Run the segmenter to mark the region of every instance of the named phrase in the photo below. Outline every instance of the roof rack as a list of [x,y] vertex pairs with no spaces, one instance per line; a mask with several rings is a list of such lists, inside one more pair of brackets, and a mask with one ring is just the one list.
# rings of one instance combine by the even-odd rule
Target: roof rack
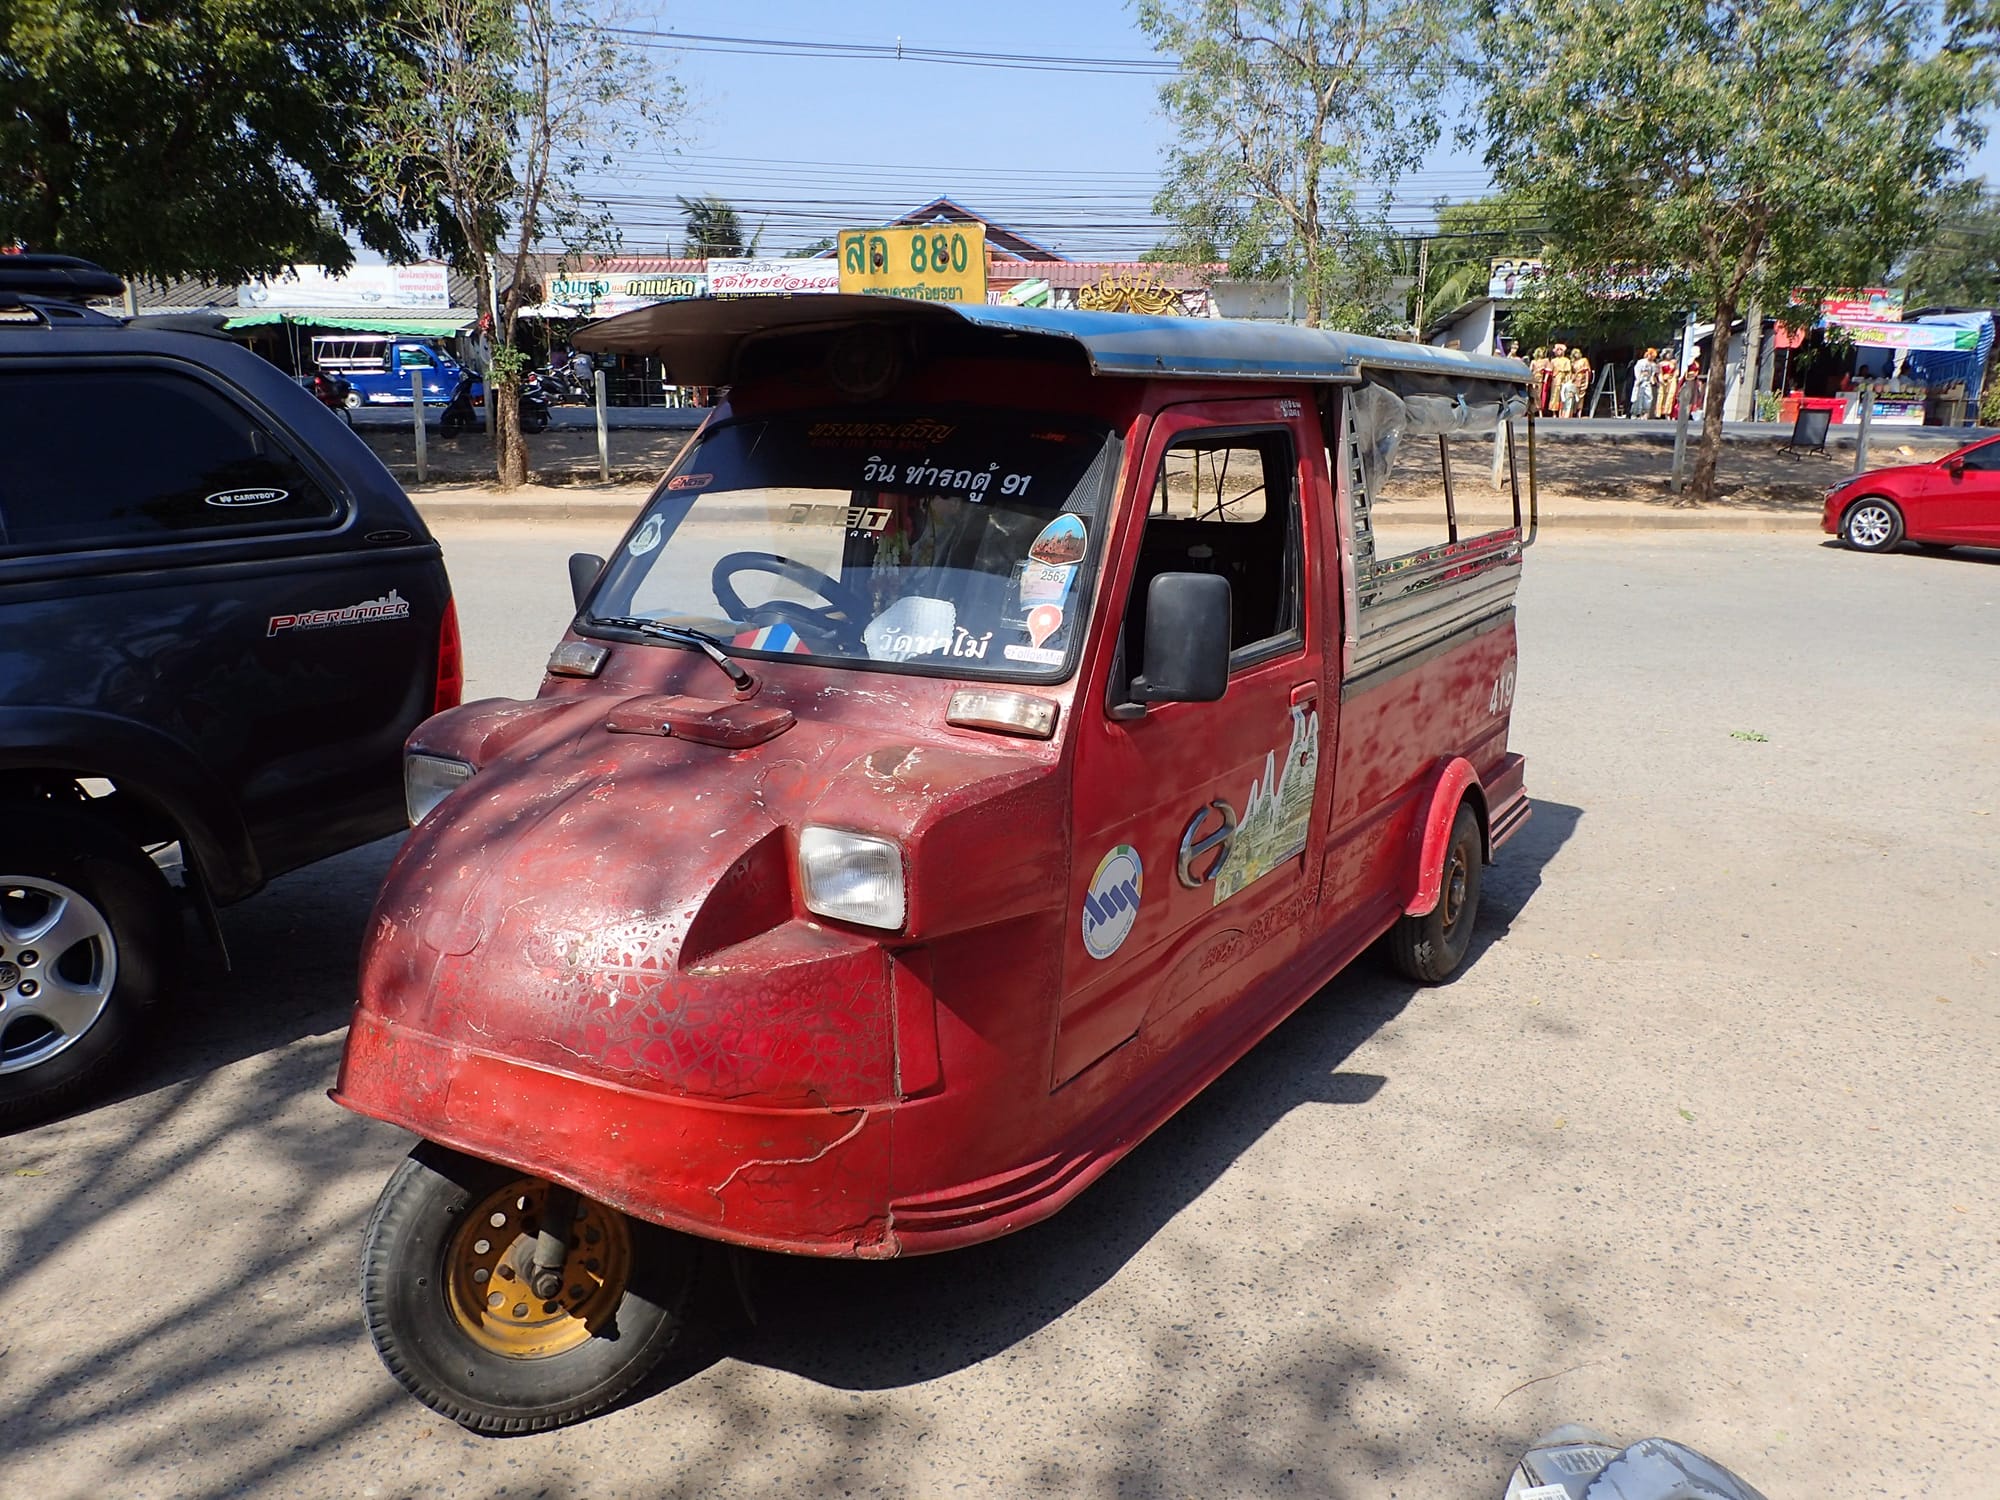
[[29,253],[0,255],[0,294],[81,303],[96,299],[122,296],[126,288],[122,279],[92,262],[73,256],[54,254]]

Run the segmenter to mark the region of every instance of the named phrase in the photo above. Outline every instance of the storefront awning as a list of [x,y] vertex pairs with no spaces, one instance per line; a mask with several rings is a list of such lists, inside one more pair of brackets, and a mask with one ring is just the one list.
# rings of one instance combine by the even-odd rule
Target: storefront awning
[[229,331],[285,323],[303,326],[432,338],[452,337],[465,331],[476,319],[471,313],[435,317],[415,316],[373,316],[355,313],[282,312],[266,310],[255,310],[230,315],[226,327]]

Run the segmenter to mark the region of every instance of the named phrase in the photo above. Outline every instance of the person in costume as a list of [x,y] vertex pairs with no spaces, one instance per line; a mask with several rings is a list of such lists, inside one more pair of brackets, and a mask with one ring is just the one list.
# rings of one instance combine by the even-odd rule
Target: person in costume
[[1659,373],[1658,350],[1648,346],[1633,366],[1633,383],[1629,411],[1633,419],[1650,418],[1654,409],[1656,385]]

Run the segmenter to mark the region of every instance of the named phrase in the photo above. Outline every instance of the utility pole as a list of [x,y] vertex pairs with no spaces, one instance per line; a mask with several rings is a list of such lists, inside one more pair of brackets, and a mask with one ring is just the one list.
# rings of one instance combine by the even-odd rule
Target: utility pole
[[1425,296],[1428,272],[1430,237],[1421,238],[1419,245],[1414,322],[1414,331],[1418,341],[1422,342],[1424,337],[1426,302]]

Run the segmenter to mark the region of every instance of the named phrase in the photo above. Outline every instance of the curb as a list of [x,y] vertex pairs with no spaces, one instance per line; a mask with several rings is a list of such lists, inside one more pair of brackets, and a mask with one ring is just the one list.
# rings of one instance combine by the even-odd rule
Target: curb
[[[1821,515],[1704,510],[1679,511],[1663,509],[1658,512],[1560,512],[1539,517],[1541,531],[1711,531],[1737,533],[1820,531]],[[625,522],[635,515],[645,500],[580,495],[574,499],[509,500],[497,497],[429,498],[419,493],[410,496],[426,521],[564,521]],[[1462,536],[1512,525],[1512,513],[1458,515]],[[1393,529],[1396,519],[1384,516],[1377,524]]]
[[623,523],[633,519],[645,502],[645,496],[634,499],[591,498],[534,500],[530,501],[476,498],[429,499],[417,493],[410,496],[424,521],[598,521]]

